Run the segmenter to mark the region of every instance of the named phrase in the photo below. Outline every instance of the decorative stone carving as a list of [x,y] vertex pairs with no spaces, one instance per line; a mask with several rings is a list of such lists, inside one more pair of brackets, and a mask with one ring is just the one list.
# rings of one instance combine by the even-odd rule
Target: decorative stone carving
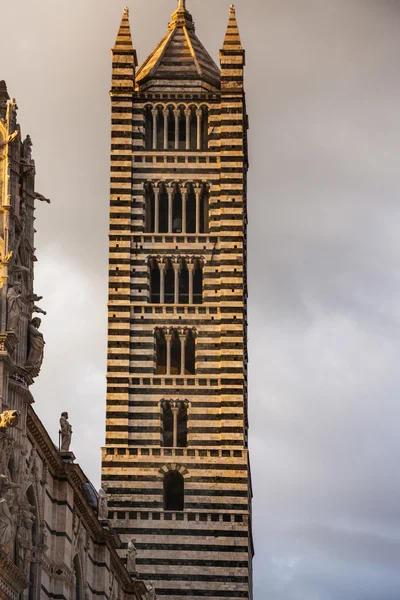
[[128,573],[132,575],[136,575],[136,565],[137,547],[136,549],[134,542],[137,540],[133,539],[128,543],[127,559],[127,563],[126,564]]
[[7,429],[15,427],[18,423],[21,417],[21,413],[16,410],[9,410],[0,414],[0,429]]
[[108,502],[107,495],[106,491],[102,488],[99,490],[98,497],[98,519],[101,520],[107,520],[108,518]]
[[17,331],[24,303],[20,285],[18,282],[9,287],[7,293],[8,312],[7,315],[7,331]]
[[69,452],[72,439],[72,427],[68,420],[68,412],[62,412],[60,420],[60,452]]
[[29,339],[29,353],[27,362],[24,369],[29,372],[32,377],[36,377],[39,373],[43,361],[45,341],[41,332],[38,331],[41,324],[41,319],[37,317],[34,317],[31,322],[28,329]]

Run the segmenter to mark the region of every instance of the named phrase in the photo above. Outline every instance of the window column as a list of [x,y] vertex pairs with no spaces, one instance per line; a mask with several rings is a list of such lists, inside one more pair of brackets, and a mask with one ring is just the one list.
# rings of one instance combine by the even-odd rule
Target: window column
[[191,306],[194,302],[193,301],[193,292],[194,268],[195,264],[190,263],[189,265],[188,263],[189,281],[189,303]]
[[163,110],[164,122],[164,150],[167,150],[168,148],[168,123],[169,109],[165,109]]
[[197,150],[201,150],[202,137],[201,133],[202,119],[202,113],[203,115],[202,109],[198,109],[196,110],[197,122]]
[[190,110],[189,108],[185,110],[186,124],[186,150],[190,150],[191,146],[190,125],[191,127],[191,108]]
[[179,148],[179,125],[180,115],[180,111],[181,110],[177,109],[173,111],[175,120],[175,149],[178,150]]
[[173,264],[174,274],[174,302],[175,304],[179,304],[179,274],[180,266],[179,262]]
[[178,442],[178,418],[180,410],[179,403],[175,401],[174,401],[170,403],[172,415],[173,415],[173,447],[177,448]]
[[185,188],[181,190],[182,202],[182,234],[186,234],[186,230],[187,212],[187,192],[186,188]]
[[180,342],[181,340],[181,376],[185,376],[185,366],[186,346],[186,331],[181,337]]
[[165,334],[165,335],[167,347],[166,351],[167,353],[166,359],[167,358],[166,370],[166,374],[169,375],[171,374],[171,348],[172,334],[167,333],[169,334]]
[[156,150],[157,148],[157,124],[158,110],[157,108],[153,108],[151,112],[152,112],[153,120],[153,150]]
[[173,195],[174,189],[171,185],[167,187],[168,199],[168,233],[172,233],[173,225]]
[[200,203],[201,191],[200,187],[196,188],[195,187],[196,201],[196,234],[200,234]]
[[160,279],[160,304],[164,304],[165,302],[165,270],[166,266],[165,263],[161,263],[160,265],[159,263]]
[[155,212],[154,219],[155,229],[155,233],[159,233],[159,199],[160,191],[158,187],[154,189],[155,201]]

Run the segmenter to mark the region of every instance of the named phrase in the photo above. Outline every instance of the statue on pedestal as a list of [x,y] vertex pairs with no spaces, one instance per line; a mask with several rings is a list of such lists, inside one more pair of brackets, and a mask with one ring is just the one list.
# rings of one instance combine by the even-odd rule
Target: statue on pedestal
[[126,566],[127,564],[127,570],[129,574],[136,574],[136,562],[137,550],[134,543],[137,540],[133,539],[128,543],[127,561]]
[[101,520],[107,520],[108,518],[108,502],[107,495],[106,491],[102,488],[99,490],[98,497],[98,519]]
[[29,340],[29,353],[27,362],[24,368],[35,378],[39,373],[43,359],[45,342],[42,333],[38,331],[41,324],[41,319],[35,316],[32,320],[28,328]]
[[72,439],[72,427],[68,420],[68,412],[62,412],[60,420],[60,452],[69,452]]
[[17,332],[19,323],[21,315],[23,308],[24,303],[23,298],[21,291],[21,286],[19,282],[16,282],[13,286],[9,286],[7,293],[8,312],[7,315],[7,330]]

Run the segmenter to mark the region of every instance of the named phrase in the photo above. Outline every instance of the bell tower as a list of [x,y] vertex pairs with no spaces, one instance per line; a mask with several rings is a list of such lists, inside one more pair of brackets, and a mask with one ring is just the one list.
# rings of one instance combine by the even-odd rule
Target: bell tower
[[110,520],[124,542],[123,555],[131,538],[138,549],[137,568],[140,578],[153,581],[159,599],[252,598],[251,483],[248,450],[247,373],[247,119],[243,78],[245,59],[233,4],[218,67],[197,37],[194,22],[184,0],[179,1],[164,37],[139,69],[130,29],[129,10],[125,9],[112,56],[112,122],[109,257],[108,352],[106,438],[101,475],[109,497]]

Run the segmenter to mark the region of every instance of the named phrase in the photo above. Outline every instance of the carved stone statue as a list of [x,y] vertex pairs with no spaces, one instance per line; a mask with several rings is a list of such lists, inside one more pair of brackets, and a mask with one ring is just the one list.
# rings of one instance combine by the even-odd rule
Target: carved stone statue
[[60,420],[60,435],[61,439],[60,444],[60,450],[63,452],[69,452],[72,439],[72,427],[68,420],[68,412],[62,412]]
[[150,584],[146,586],[147,588],[146,600],[157,600],[156,592],[151,584]]
[[21,287],[19,283],[15,283],[14,286],[9,286],[7,293],[8,312],[7,329],[9,331],[16,331],[18,327],[24,303],[23,301],[23,297],[21,293]]
[[2,429],[6,429],[15,427],[18,423],[20,419],[21,415],[20,411],[14,410],[9,410],[0,414],[0,430]]
[[98,519],[101,520],[107,520],[108,518],[108,502],[107,495],[106,491],[102,488],[99,490],[98,497]]
[[137,540],[133,539],[128,543],[127,561],[126,566],[127,564],[127,570],[129,574],[136,574],[136,562],[137,550],[134,543]]
[[15,498],[13,488],[20,487],[17,485],[9,482],[7,477],[4,475],[0,475],[0,547],[5,551],[8,556],[12,556],[13,552],[13,529],[14,525],[13,516],[13,506],[15,510]]
[[34,520],[35,519],[29,502],[25,501],[21,506],[20,519],[16,537],[16,545],[17,565],[21,571],[23,571],[28,577],[29,573],[29,568],[32,557],[32,528]]
[[34,317],[31,322],[28,329],[29,339],[29,353],[27,362],[25,369],[34,377],[38,375],[43,361],[45,341],[41,332],[38,331],[41,324],[41,319],[37,317]]

